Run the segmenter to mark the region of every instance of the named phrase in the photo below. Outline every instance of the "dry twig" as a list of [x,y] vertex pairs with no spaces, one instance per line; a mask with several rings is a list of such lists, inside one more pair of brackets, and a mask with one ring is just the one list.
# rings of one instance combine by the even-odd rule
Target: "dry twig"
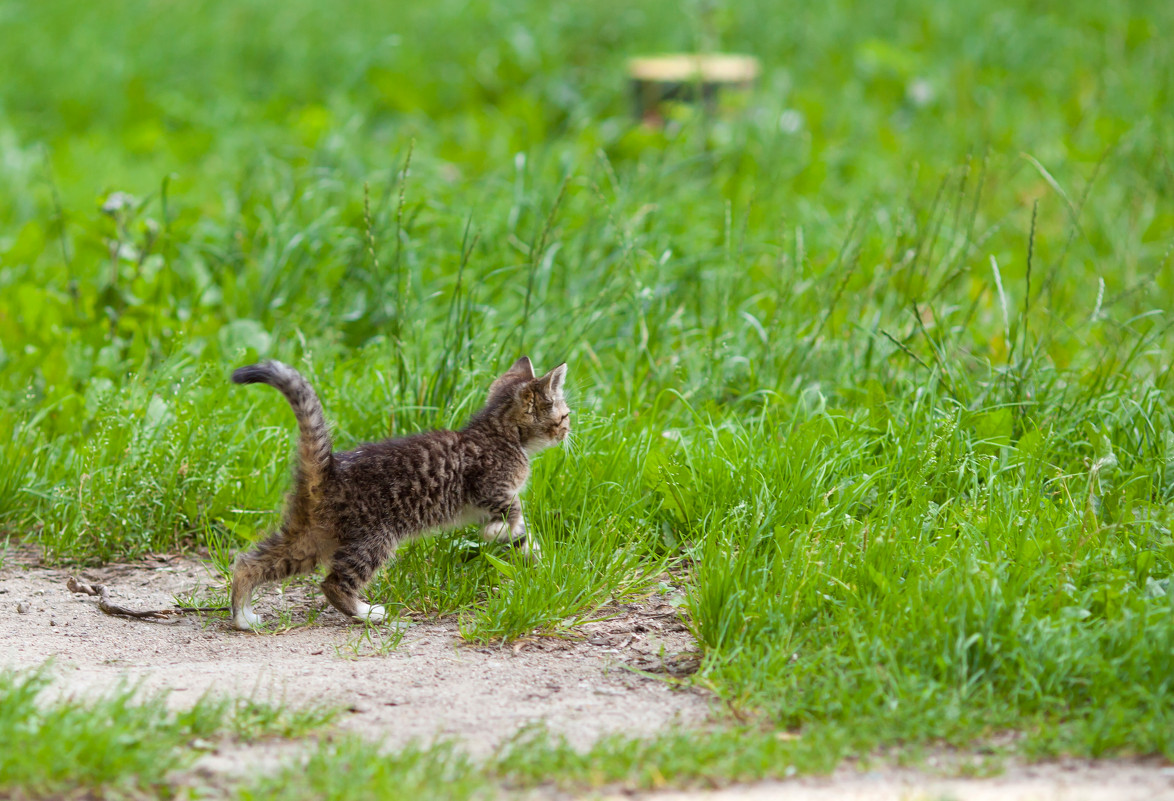
[[160,610],[133,610],[112,603],[107,588],[101,584],[91,585],[80,581],[75,577],[71,576],[67,581],[67,587],[71,592],[98,597],[98,608],[104,613],[108,615],[133,619],[147,620],[154,622],[166,620],[185,614],[213,611],[228,611],[229,607],[177,607]]

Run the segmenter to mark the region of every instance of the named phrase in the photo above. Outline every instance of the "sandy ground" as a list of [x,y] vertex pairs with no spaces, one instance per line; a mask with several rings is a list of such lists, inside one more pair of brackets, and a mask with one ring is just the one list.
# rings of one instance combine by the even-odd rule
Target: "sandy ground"
[[[889,768],[863,772],[845,766],[827,778],[802,778],[710,792],[666,792],[635,796],[642,801],[827,801],[1163,801],[1174,798],[1174,769],[1157,763],[1116,761],[1096,762],[1072,760],[1041,765],[1010,764],[1002,775],[988,778],[952,778],[929,775],[922,771]],[[608,801],[632,801],[632,795],[617,796]]]
[[385,740],[392,748],[416,738],[452,737],[462,739],[473,753],[484,753],[526,725],[542,722],[580,747],[609,732],[651,733],[673,724],[692,725],[706,718],[710,704],[702,693],[627,669],[659,670],[664,651],[669,669],[677,665],[675,654],[691,651],[692,640],[668,604],[622,607],[614,619],[584,628],[581,639],[536,638],[506,646],[474,647],[461,640],[454,620],[412,623],[394,649],[385,630],[352,625],[301,582],[279,593],[272,587],[258,599],[257,611],[271,622],[284,610],[295,624],[304,624],[311,609],[323,610],[313,624],[262,635],[232,631],[222,617],[190,615],[164,624],[102,615],[92,597],[74,594],[65,587],[68,576],[108,586],[113,603],[133,609],[161,609],[174,605],[173,597],[220,584],[201,563],[189,559],[161,558],[141,563],[75,571],[14,565],[0,569],[0,668],[38,666],[53,656],[58,686],[71,692],[108,688],[121,679],[140,681],[146,689],[170,689],[174,705],[189,705],[207,691],[296,704],[325,703],[345,708],[339,726]]
[[[68,591],[68,576],[108,586],[113,603],[136,609],[160,609],[220,583],[199,560],[175,557],[76,571],[38,567],[33,556],[22,552],[0,569],[0,669],[33,667],[53,657],[57,691],[82,694],[104,690],[122,680],[140,681],[146,689],[168,689],[175,706],[190,704],[207,691],[296,704],[325,703],[344,709],[337,726],[385,741],[392,748],[414,739],[457,738],[474,754],[484,754],[528,724],[542,723],[581,747],[608,733],[652,734],[670,726],[700,726],[715,709],[705,693],[643,674],[689,671],[694,645],[672,607],[658,599],[617,609],[614,619],[580,628],[576,639],[533,638],[504,647],[477,647],[462,642],[453,620],[413,622],[395,649],[378,632],[369,638],[331,609],[304,583],[265,592],[256,607],[270,621],[283,612],[294,626],[278,633],[258,635],[232,631],[219,616],[187,616],[165,623],[126,620],[101,614],[93,598]],[[1002,775],[991,778],[951,778],[944,772],[883,768],[862,772],[847,764],[832,775],[711,791],[613,795],[594,793],[592,797],[654,801],[833,801],[956,799],[962,801],[1124,801],[1174,798],[1174,768],[1156,762],[1070,762],[1042,765],[1010,764]],[[295,756],[300,744],[266,743],[238,751],[208,754],[194,770],[205,780],[248,773]],[[322,610],[312,625],[302,625],[313,610]]]

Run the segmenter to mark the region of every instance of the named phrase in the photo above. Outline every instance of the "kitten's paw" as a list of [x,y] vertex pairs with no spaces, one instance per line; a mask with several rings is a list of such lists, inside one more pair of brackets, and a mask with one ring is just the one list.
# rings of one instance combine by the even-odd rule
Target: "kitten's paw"
[[494,520],[484,526],[482,532],[482,536],[484,540],[492,542],[502,539],[509,531],[509,527],[503,520]]
[[235,613],[231,621],[232,628],[242,631],[253,631],[257,630],[262,626],[261,617],[248,608],[242,608]]
[[526,543],[522,546],[522,551],[525,557],[532,563],[537,563],[541,561],[542,551],[537,541],[531,537],[527,537]]
[[367,622],[373,624],[379,624],[384,622],[387,618],[387,613],[384,605],[373,605],[359,604],[357,612],[353,618],[359,622]]

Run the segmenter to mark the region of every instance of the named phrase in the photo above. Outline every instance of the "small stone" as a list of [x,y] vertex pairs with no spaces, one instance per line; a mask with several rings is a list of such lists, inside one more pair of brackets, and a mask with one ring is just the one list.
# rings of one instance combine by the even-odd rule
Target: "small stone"
[[24,614],[28,613],[30,609],[30,605],[26,602],[21,602],[17,603],[16,609],[19,614]]

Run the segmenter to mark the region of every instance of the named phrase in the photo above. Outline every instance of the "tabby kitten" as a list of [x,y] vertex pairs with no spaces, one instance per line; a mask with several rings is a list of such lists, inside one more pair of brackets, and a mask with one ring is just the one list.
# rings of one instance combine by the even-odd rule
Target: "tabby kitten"
[[235,384],[266,383],[281,391],[294,409],[300,432],[294,485],[280,529],[236,560],[231,589],[232,626],[242,631],[256,628],[261,621],[251,608],[253,591],[260,585],[312,570],[321,563],[331,570],[320,586],[333,607],[355,619],[380,623],[386,616],[384,606],[369,606],[360,599],[359,592],[402,541],[436,528],[480,523],[486,540],[506,540],[534,558],[538,553],[537,543],[529,541],[518,495],[529,475],[529,456],[564,439],[569,432],[569,410],[562,394],[566,363],[537,378],[529,358],[522,357],[490,386],[487,402],[461,431],[439,430],[363,445],[349,451],[334,453],[323,410],[315,391],[295,369],[276,361],[239,368],[231,375]]

